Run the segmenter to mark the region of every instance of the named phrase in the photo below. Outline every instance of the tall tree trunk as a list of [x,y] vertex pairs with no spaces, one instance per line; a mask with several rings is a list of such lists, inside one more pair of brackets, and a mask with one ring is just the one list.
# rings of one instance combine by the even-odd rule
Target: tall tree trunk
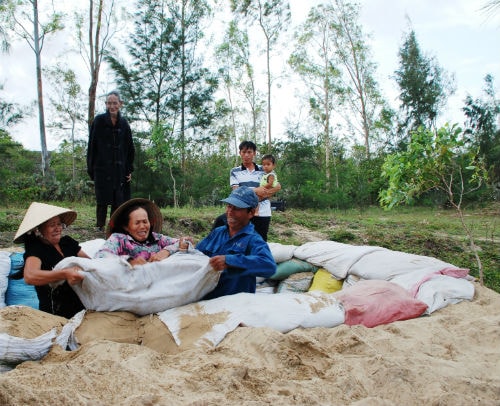
[[186,94],[186,66],[185,29],[185,1],[183,0],[182,4],[181,29],[182,52],[181,57],[181,124],[180,122],[181,129],[181,166],[184,171],[185,165],[185,112],[186,106],[185,102]]
[[[328,107],[330,102],[328,83],[327,82],[327,78],[325,78],[324,83],[325,98],[324,105],[325,110],[324,111],[325,116],[324,127],[324,137],[325,161],[325,180],[326,178],[325,186],[326,192],[330,192],[330,155],[331,151],[330,142],[330,112]],[[325,65],[327,62],[325,60]]]
[[268,92],[267,96],[268,106],[267,110],[268,120],[268,147],[270,152],[272,148],[271,116],[271,81],[270,58],[270,42],[269,38],[266,32],[266,37],[267,45],[266,49],[267,69],[267,88]]
[[38,4],[37,0],[33,0],[34,28],[34,35],[33,42],[36,61],[37,92],[38,98],[39,120],[39,124],[41,147],[42,171],[42,175],[45,176],[48,172],[50,165],[50,161],[46,143],[45,122],[44,116],[43,95],[42,77],[41,58],[40,40],[39,33],[38,8]]
[[105,0],[99,0],[98,14],[95,29],[95,35],[94,32],[94,19],[93,12],[94,2],[93,0],[89,0],[89,56],[90,74],[91,78],[88,93],[89,97],[88,106],[88,116],[87,120],[90,127],[95,115],[96,95],[99,78],[100,64],[101,57],[100,42],[100,33],[102,24],[103,2]]

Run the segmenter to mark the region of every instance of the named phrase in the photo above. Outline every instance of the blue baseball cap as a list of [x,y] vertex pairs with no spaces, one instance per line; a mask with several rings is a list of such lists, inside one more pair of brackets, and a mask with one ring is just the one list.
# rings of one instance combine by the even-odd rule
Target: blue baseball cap
[[225,199],[221,200],[221,201],[239,208],[256,208],[258,204],[258,198],[254,191],[250,188],[245,186],[241,186],[233,190],[229,196]]

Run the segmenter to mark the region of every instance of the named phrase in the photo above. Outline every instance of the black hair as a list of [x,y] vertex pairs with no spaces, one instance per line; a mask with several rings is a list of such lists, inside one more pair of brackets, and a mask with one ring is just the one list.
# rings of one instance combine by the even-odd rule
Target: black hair
[[261,159],[261,161],[267,160],[271,161],[272,165],[273,164],[277,163],[275,162],[275,158],[274,156],[270,154],[268,154],[264,155]]
[[250,149],[254,151],[258,150],[257,149],[256,145],[254,142],[246,140],[247,141],[242,141],[239,145],[239,150],[241,151],[245,149]]
[[[145,205],[138,203],[140,204],[133,204],[121,211],[117,217],[114,228],[113,232],[115,233],[130,234],[125,229],[128,225],[130,218],[131,213],[138,209],[144,209],[147,213],[149,219],[151,219],[151,214],[148,209]],[[148,239],[152,237],[152,228],[150,228]]]

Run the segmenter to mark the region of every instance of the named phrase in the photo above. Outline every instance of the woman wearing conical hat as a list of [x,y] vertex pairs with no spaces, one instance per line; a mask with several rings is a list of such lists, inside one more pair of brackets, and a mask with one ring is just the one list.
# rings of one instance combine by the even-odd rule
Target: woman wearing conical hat
[[25,247],[24,260],[24,279],[27,284],[35,285],[36,290],[39,301],[39,309],[43,311],[64,317],[69,318],[85,308],[70,285],[81,282],[85,276],[78,267],[74,266],[58,270],[53,270],[54,266],[64,258],[74,256],[89,258],[87,254],[82,250],[77,241],[67,235],[63,236],[62,232],[64,228],[74,222],[77,215],[75,211],[43,203],[33,202],[30,206],[14,238],[14,243],[24,243]]

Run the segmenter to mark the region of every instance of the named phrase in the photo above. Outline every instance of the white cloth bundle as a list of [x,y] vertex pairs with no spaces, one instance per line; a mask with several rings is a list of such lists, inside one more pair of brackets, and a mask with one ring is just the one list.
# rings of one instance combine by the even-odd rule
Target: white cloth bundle
[[10,253],[5,251],[0,251],[0,308],[6,306],[5,299],[5,295],[7,290],[8,284],[8,278],[10,271],[11,266]]
[[283,262],[287,261],[293,258],[294,252],[297,246],[293,245],[286,245],[279,243],[267,242],[274,259],[277,264]]
[[119,258],[97,258],[92,259],[73,257],[64,258],[54,269],[60,269],[76,265],[82,268],[85,273],[83,282],[72,286],[82,302],[87,309],[99,311],[127,311],[140,315],[155,313],[197,301],[216,287],[219,277],[219,272],[215,272],[209,265],[209,258],[197,250],[192,253],[177,253],[162,261],[149,263],[132,268],[127,262]]
[[[189,329],[192,325],[198,325],[199,337],[191,337],[197,345],[210,345],[215,346],[220,343],[228,333],[234,330],[240,325],[251,327],[268,327],[281,332],[287,332],[299,327],[307,328],[316,327],[333,327],[344,323],[344,308],[332,295],[321,292],[311,292],[309,293],[289,293],[270,295],[259,295],[248,293],[240,293],[200,302],[172,309],[159,313],[159,317],[169,329],[178,345],[182,345],[182,339],[185,329]],[[184,320],[191,320],[186,324]],[[192,330],[189,335],[195,334]]]

